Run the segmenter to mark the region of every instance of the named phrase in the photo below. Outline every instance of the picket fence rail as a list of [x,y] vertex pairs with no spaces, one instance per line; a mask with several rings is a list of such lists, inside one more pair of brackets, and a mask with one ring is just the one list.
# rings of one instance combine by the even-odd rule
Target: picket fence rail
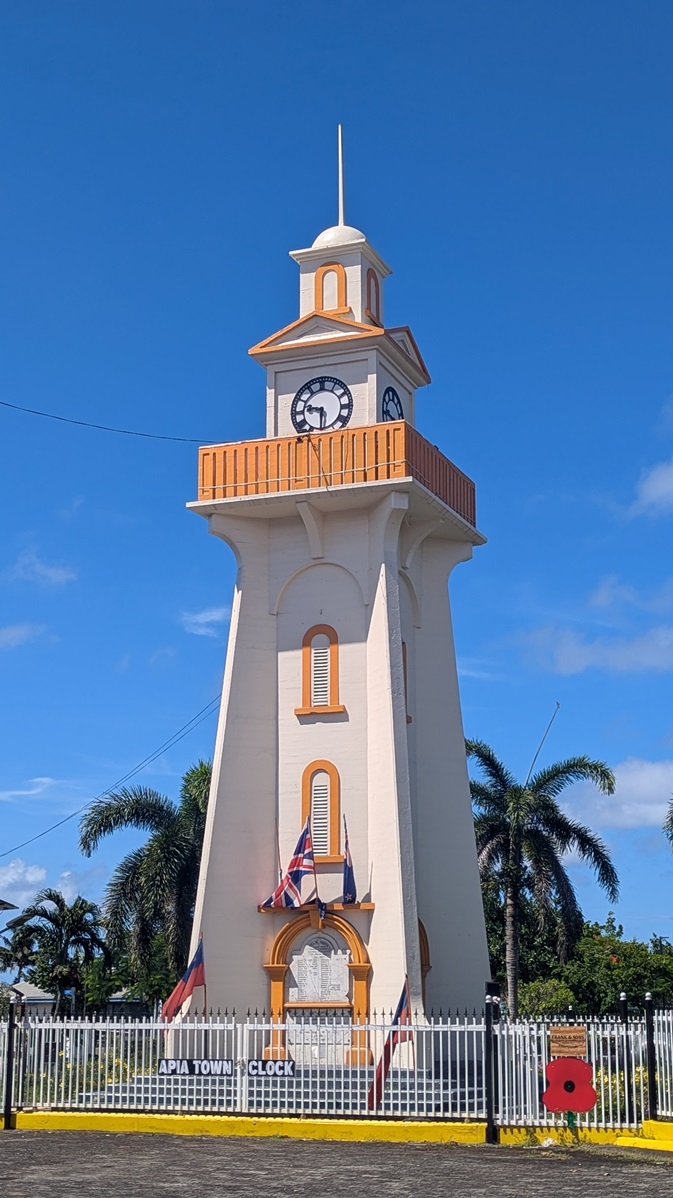
[[[496,1002],[483,1015],[417,1018],[409,1027],[393,1028],[389,1017],[358,1025],[336,1012],[279,1023],[261,1015],[242,1020],[226,1015],[193,1016],[169,1025],[158,1019],[17,1017],[12,1032],[13,1060],[10,1079],[7,1075],[8,1024],[0,1023],[0,1089],[7,1110],[89,1110],[390,1118],[486,1121],[489,1126],[552,1127],[566,1123],[566,1115],[548,1113],[542,1101],[550,1049],[550,1029],[563,1021],[546,1019],[510,1021],[499,1018]],[[599,1101],[590,1112],[576,1116],[577,1126],[589,1128],[635,1128],[647,1117],[673,1117],[673,1011],[660,1011],[647,1018],[571,1019],[586,1026],[588,1056]]]

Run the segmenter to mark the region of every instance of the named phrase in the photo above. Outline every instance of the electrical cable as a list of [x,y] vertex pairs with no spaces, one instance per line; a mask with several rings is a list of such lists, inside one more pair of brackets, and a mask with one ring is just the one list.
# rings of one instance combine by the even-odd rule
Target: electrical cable
[[22,406],[6,401],[0,400],[0,405],[14,410],[47,418],[61,422],[102,431],[108,431],[113,433],[151,439],[203,445],[216,443],[211,440],[204,440],[175,436],[163,435],[120,428],[70,418]]
[[73,812],[26,840],[1,853],[0,859],[8,856],[33,843],[69,821],[93,804],[113,792],[136,775],[144,768],[158,757],[168,748],[172,747],[213,714],[221,696],[219,694],[212,700],[165,742],[113,784],[94,798],[89,800]]

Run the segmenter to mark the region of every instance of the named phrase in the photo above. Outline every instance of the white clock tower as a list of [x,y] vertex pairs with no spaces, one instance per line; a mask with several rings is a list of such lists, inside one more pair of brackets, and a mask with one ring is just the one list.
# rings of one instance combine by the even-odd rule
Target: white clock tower
[[[481,1008],[489,967],[471,812],[447,582],[451,570],[485,540],[476,529],[474,484],[415,430],[416,391],[430,379],[410,329],[384,326],[383,290],[389,269],[361,232],[345,224],[340,201],[340,223],[320,234],[310,248],[292,252],[300,273],[299,318],[249,351],[266,370],[266,439],[200,449],[198,500],[190,506],[234,552],[238,568],[191,951],[203,937],[208,1003],[212,1007],[268,1010],[281,1019],[302,1011],[337,1010],[362,1023],[373,1010],[394,1009],[407,976],[413,1008]],[[311,820],[319,894],[327,908],[259,909],[285,870],[307,815]],[[357,902],[343,902],[344,816],[356,878]]]

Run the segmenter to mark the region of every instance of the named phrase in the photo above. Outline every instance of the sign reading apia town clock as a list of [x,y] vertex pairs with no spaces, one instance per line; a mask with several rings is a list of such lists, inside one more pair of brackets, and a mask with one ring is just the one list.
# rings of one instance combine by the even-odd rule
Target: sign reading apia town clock
[[[157,1071],[159,1075],[172,1076],[192,1075],[206,1077],[233,1076],[234,1063],[232,1059],[186,1058],[165,1058],[158,1062]],[[275,1060],[274,1059],[247,1060],[247,1072],[249,1076],[258,1078],[295,1077],[295,1062],[291,1059]]]

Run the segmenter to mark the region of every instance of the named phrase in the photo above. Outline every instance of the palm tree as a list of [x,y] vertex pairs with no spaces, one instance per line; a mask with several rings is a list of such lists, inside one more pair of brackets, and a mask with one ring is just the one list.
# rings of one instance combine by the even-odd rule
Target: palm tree
[[668,810],[663,828],[665,834],[671,845],[673,850],[673,797],[669,802]]
[[35,934],[34,930],[23,923],[11,931],[11,936],[3,936],[0,946],[0,970],[7,971],[16,969],[15,982],[20,982],[25,970],[35,964],[36,954]]
[[82,966],[91,962],[98,955],[108,956],[98,906],[79,896],[69,905],[60,891],[48,887],[37,894],[33,903],[22,912],[28,919],[22,931],[33,936],[36,951],[34,969],[36,981],[45,988],[55,993],[57,1014],[62,1009],[65,989],[72,988],[76,993],[81,987]]
[[142,829],[151,833],[145,845],[127,854],[116,868],[107,886],[103,905],[111,942],[115,947],[126,948],[132,970],[137,974],[142,974],[157,934],[164,936],[169,966],[176,976],[184,970],[187,960],[211,778],[211,764],[200,760],[183,777],[178,805],[153,789],[142,787],[125,788],[94,802],[84,815],[80,825],[80,849],[87,856],[91,856],[103,838],[122,828]]
[[614,775],[606,765],[583,756],[555,763],[531,776],[521,786],[485,742],[467,740],[467,756],[476,760],[484,776],[484,781],[469,781],[475,813],[475,829],[480,873],[483,879],[497,875],[505,900],[505,952],[509,1013],[516,1019],[518,1005],[519,933],[522,905],[527,889],[532,893],[542,923],[550,916],[558,918],[567,941],[574,941],[581,931],[582,915],[573,886],[563,863],[564,856],[572,850],[595,871],[599,884],[613,903],[618,897],[618,877],[604,843],[586,827],[564,815],[556,799],[567,785],[584,780],[592,781],[603,794],[614,793]]

